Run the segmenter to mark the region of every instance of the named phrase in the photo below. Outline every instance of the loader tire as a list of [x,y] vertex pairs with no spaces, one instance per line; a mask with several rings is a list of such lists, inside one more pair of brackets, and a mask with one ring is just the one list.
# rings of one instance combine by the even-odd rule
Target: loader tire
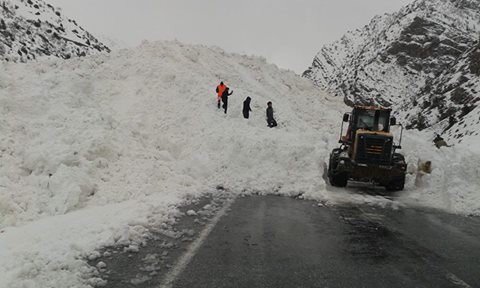
[[332,175],[330,178],[329,176],[330,184],[335,187],[340,187],[342,188],[347,186],[348,182],[348,174],[344,173],[338,173],[340,174]]
[[401,177],[403,178],[393,180],[388,184],[385,187],[387,191],[392,192],[402,191],[404,190],[405,182],[405,177]]

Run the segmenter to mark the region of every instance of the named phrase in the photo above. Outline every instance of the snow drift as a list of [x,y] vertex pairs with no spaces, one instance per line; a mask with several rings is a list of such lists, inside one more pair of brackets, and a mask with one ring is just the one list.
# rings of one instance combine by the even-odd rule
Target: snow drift
[[[0,287],[89,287],[98,282],[93,271],[82,259],[101,246],[141,241],[150,227],[171,219],[178,213],[175,207],[193,197],[215,192],[217,185],[236,193],[273,193],[319,200],[328,204],[345,203],[371,203],[396,206],[411,204],[431,206],[459,213],[480,214],[478,153],[453,148],[433,151],[424,134],[410,134],[404,145],[413,171],[419,158],[433,160],[434,172],[415,184],[414,174],[408,177],[407,191],[393,200],[359,193],[354,189],[338,189],[330,187],[324,180],[325,163],[332,148],[336,147],[341,115],[347,109],[339,98],[329,96],[292,72],[282,70],[260,58],[227,53],[217,48],[185,45],[177,42],[143,43],[138,49],[116,51],[109,55],[97,55],[68,60],[52,59],[26,64],[0,63],[0,134],[0,276]],[[214,88],[222,79],[233,89],[228,116],[217,110]],[[266,128],[265,111],[267,101],[272,101],[280,127],[273,129]],[[242,102],[248,96],[252,97],[252,118],[246,121],[241,115]],[[446,182],[446,175],[455,178]]]

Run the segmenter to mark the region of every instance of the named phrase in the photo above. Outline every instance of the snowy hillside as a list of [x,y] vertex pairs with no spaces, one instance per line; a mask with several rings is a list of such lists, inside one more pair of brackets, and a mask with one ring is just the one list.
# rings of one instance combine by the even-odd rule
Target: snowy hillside
[[452,67],[436,77],[428,81],[420,96],[414,101],[406,101],[405,108],[402,117],[408,120],[410,127],[422,129],[433,125],[434,129],[439,133],[446,131],[446,137],[453,142],[455,140],[461,141],[470,139],[473,136],[478,136],[480,132],[480,112],[479,108],[480,94],[480,45],[476,45],[456,60]]
[[[0,256],[0,287],[89,287],[98,282],[93,268],[87,266],[85,259],[101,246],[141,242],[151,227],[156,227],[179,212],[175,208],[190,198],[199,197],[205,193],[226,193],[215,188],[221,186],[236,194],[249,193],[293,195],[320,201],[326,205],[349,202],[398,207],[417,205],[439,208],[456,213],[480,215],[480,155],[465,149],[451,149],[433,150],[424,134],[417,132],[408,133],[403,144],[412,175],[408,175],[406,191],[390,198],[359,193],[355,188],[337,189],[329,186],[324,179],[325,164],[331,150],[336,147],[342,113],[348,109],[340,98],[327,95],[307,80],[269,64],[262,58],[227,53],[217,48],[185,45],[177,42],[143,43],[139,48],[67,60],[49,59],[24,64],[0,62],[0,102]],[[222,80],[233,89],[228,115],[217,109],[215,87]],[[415,169],[419,158],[433,161],[433,173],[416,182]],[[267,101],[272,101],[280,127],[273,129],[266,128],[265,111]],[[241,114],[242,102],[248,96],[252,97],[252,118],[246,121]]]
[[[415,122],[417,115],[427,113],[432,110],[428,103],[412,111],[411,108],[421,102],[431,102],[432,91],[444,92],[438,97],[447,97],[445,89],[451,78],[460,77],[460,67],[453,67],[460,57],[472,50],[478,41],[480,33],[480,2],[473,0],[418,0],[395,13],[376,17],[364,28],[347,33],[341,40],[326,46],[316,56],[312,66],[303,74],[317,85],[345,99],[346,103],[376,103],[386,106],[393,105],[396,110],[410,112],[407,123],[416,128],[426,128]],[[429,116],[428,127],[447,117],[454,110],[464,109],[457,106],[445,106],[438,116]],[[478,75],[464,71],[470,75],[463,75],[461,79],[468,79],[473,82],[480,81]],[[464,120],[460,112],[456,114],[461,117],[458,122]],[[443,75],[442,80],[435,80],[439,75]],[[468,134],[467,130],[462,132],[452,134]]]
[[94,37],[86,31],[73,20],[64,17],[59,10],[41,0],[8,0],[0,2],[0,59],[7,61],[24,62],[35,59],[40,56],[54,56],[66,59],[75,56],[83,56],[100,52],[110,52],[109,48],[102,44]]

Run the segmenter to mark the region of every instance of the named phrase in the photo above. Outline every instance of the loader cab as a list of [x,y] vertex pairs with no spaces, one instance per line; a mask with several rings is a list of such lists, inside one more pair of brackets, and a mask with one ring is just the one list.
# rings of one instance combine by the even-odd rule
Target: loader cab
[[344,120],[349,124],[346,135],[341,137],[340,143],[342,143],[346,149],[350,158],[358,163],[365,164],[371,164],[386,165],[390,163],[395,150],[401,148],[400,144],[395,146],[392,133],[390,131],[391,126],[396,125],[396,119],[391,116],[391,109],[381,107],[367,106],[355,106],[352,112],[344,115]]
[[343,137],[341,142],[351,143],[353,139],[355,139],[358,130],[368,131],[373,132],[382,133],[389,133],[391,125],[396,125],[396,119],[390,116],[391,114],[391,109],[375,107],[360,106],[356,106],[351,113],[346,113],[343,118],[343,122],[348,122],[347,134]]

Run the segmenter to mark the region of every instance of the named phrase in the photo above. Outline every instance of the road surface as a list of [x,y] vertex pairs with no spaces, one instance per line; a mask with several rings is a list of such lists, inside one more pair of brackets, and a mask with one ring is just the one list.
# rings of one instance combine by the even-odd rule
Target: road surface
[[[187,288],[243,287],[247,288],[262,287],[357,287],[480,287],[480,218],[462,217],[438,212],[404,208],[396,210],[367,206],[342,206],[324,207],[315,202],[272,196],[253,196],[236,199],[225,214],[218,217],[196,234],[196,240],[186,245],[161,276],[138,282],[124,281],[122,287],[170,287]],[[119,279],[113,282],[109,281],[107,286],[119,288]],[[129,266],[121,269],[129,269],[136,264],[131,262]],[[120,275],[129,274],[120,271]]]
[[173,287],[364,287],[480,287],[480,223],[479,219],[465,218],[408,209],[398,211],[368,207],[319,207],[316,203],[272,196],[240,198],[232,205],[230,213],[222,218],[178,279],[174,282]]

